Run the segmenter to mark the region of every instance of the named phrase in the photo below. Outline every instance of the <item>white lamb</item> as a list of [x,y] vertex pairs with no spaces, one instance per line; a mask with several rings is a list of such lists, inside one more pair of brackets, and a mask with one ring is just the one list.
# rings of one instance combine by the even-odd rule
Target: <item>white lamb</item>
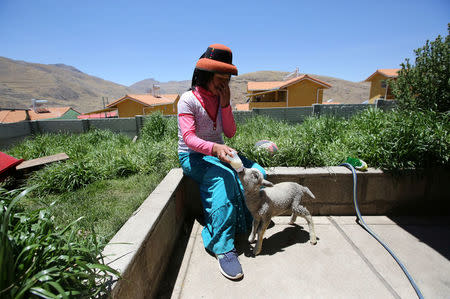
[[[255,241],[256,233],[259,237],[253,253],[257,255],[261,252],[263,237],[266,230],[273,216],[281,215],[286,212],[292,212],[290,224],[294,224],[297,216],[298,215],[306,219],[309,227],[310,237],[311,244],[315,245],[317,242],[312,217],[308,210],[300,204],[302,197],[306,195],[314,199],[315,197],[308,188],[293,182],[285,182],[274,184],[264,179],[260,171],[253,168],[245,168],[239,173],[239,177],[244,188],[246,200],[246,204],[253,217],[252,231],[249,237],[250,244]],[[266,188],[261,188],[262,185]]]

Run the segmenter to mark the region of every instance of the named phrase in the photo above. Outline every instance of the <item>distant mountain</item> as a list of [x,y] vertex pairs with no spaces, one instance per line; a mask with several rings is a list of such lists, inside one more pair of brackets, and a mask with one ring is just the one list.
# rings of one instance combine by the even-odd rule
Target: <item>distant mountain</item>
[[139,94],[144,93],[149,93],[154,85],[156,84],[160,84],[161,83],[152,78],[150,78],[148,79],[142,80],[131,85],[129,87],[133,93]]
[[81,71],[72,66],[66,65],[61,63],[59,64],[48,64],[51,66],[55,66],[60,68],[63,69],[75,72],[82,73]]
[[160,94],[169,94],[176,93],[181,94],[189,89],[191,82],[190,80],[179,81],[159,82],[152,78],[146,79],[135,83],[129,87],[134,93],[148,93],[152,91],[154,85],[160,85]]
[[[161,93],[177,93],[181,94],[189,89],[191,80],[160,82],[152,78],[139,81],[128,87],[88,75],[72,66],[61,64],[37,64],[0,57],[0,108],[25,108],[30,107],[32,98],[49,100],[47,106],[70,106],[80,112],[87,112],[103,108],[102,97],[107,97],[110,103],[126,94],[150,92],[154,84],[159,84]],[[369,98],[370,83],[364,82],[352,82],[336,78],[310,74],[313,76],[332,85],[330,89],[324,91],[323,103],[332,98],[334,102],[345,103],[361,103]],[[258,71],[233,77],[230,83],[232,102],[238,104],[246,102],[247,81],[282,81],[287,72],[267,71]]]
[[323,99],[324,104],[327,100],[331,99],[335,102],[338,102],[344,104],[358,104],[363,102],[369,100],[370,90],[370,82],[356,82],[344,80],[332,77],[311,74],[311,76],[323,81],[333,86],[332,87],[324,90]]
[[49,100],[47,106],[70,106],[80,112],[87,112],[103,108],[102,97],[107,97],[110,102],[131,92],[128,87],[85,74],[74,67],[63,64],[43,64],[31,63],[0,57],[0,108],[25,108],[30,107],[32,98]]

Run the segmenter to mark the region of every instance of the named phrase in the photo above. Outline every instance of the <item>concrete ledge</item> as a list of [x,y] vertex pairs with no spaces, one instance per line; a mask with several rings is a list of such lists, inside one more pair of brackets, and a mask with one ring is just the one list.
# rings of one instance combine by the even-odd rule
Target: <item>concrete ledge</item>
[[[429,205],[439,202],[447,202],[450,197],[450,188],[448,181],[450,171],[445,169],[432,169],[419,172],[412,170],[405,170],[394,173],[383,172],[379,169],[370,168],[365,172],[357,172],[357,196],[360,212],[366,215],[376,215],[397,214],[409,209],[419,202],[419,206],[422,211],[425,202]],[[307,200],[303,202],[313,215],[331,215],[340,216],[355,215],[353,200],[353,180],[351,171],[345,167],[337,166],[336,167],[314,168],[284,167],[268,168],[268,179],[275,183],[286,181],[293,181],[308,187],[316,195],[316,200]]]
[[[201,203],[197,184],[189,178],[183,176],[182,170],[178,168],[171,170],[163,180],[113,238],[104,249],[105,263],[122,273],[122,278],[112,286],[111,298],[150,298],[155,296],[181,230],[188,219],[201,217]],[[408,205],[431,206],[431,203],[450,199],[449,170],[440,169],[427,171],[419,174],[413,171],[404,171],[395,175],[375,169],[369,169],[366,173],[358,172],[357,194],[360,210],[363,215],[381,215],[397,211]],[[283,181],[294,181],[306,186],[315,194],[316,200],[303,202],[313,215],[354,215],[352,188],[353,184],[351,171],[344,167],[314,168],[296,168],[278,167],[268,169],[268,179],[275,183]]]
[[180,187],[183,176],[181,169],[172,169],[156,188],[111,240],[104,249],[105,263],[122,273],[122,278],[113,285],[111,298],[143,298],[156,293],[159,282],[163,274],[180,229],[186,215],[180,207],[183,197],[183,193]]

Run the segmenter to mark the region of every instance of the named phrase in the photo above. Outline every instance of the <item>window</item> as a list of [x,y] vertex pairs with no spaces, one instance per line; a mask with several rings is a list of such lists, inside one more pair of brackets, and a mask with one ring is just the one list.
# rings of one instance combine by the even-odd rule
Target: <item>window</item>
[[287,98],[287,91],[285,90],[279,90],[278,93],[278,101],[285,102]]

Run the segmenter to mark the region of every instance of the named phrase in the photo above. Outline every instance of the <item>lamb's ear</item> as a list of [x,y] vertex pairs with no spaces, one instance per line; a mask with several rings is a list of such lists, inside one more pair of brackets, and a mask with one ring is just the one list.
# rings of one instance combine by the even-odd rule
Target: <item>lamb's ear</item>
[[264,179],[263,178],[262,185],[263,186],[268,187],[272,187],[274,186],[273,183]]

